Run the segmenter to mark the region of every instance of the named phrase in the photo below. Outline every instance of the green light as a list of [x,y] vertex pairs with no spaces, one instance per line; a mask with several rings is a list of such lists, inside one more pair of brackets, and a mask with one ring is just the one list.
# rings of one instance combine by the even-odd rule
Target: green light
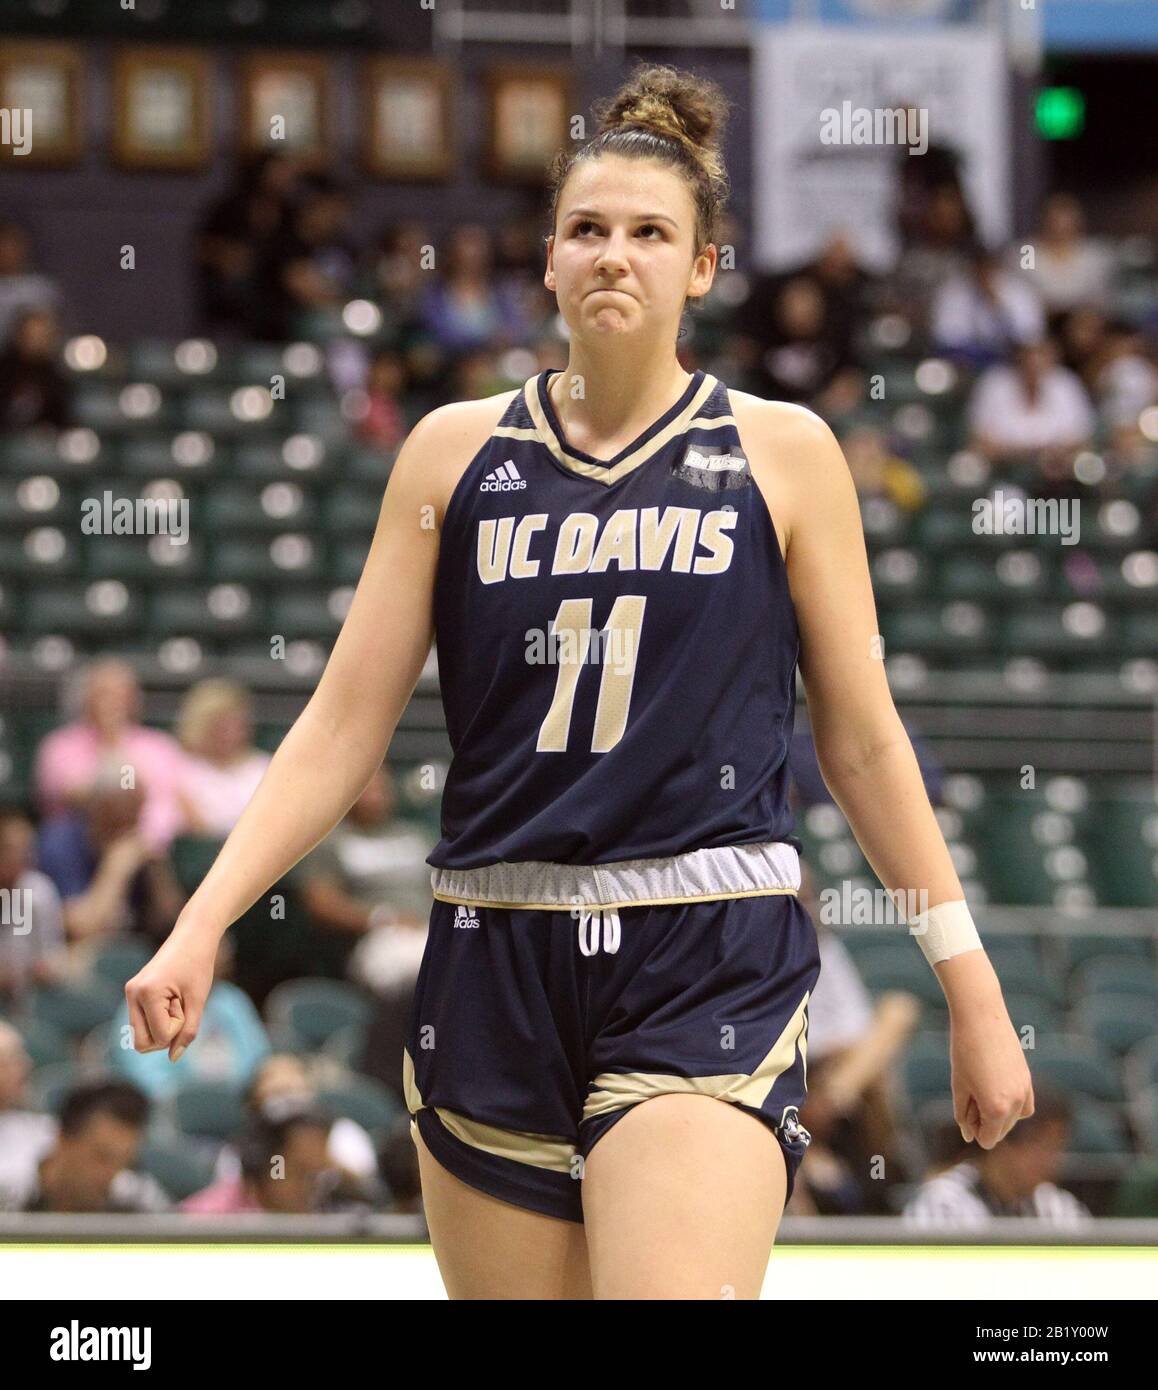
[[1040,91],[1036,99],[1035,112],[1036,127],[1043,139],[1052,140],[1074,139],[1083,131],[1085,116],[1085,96],[1079,89],[1068,87],[1049,87]]

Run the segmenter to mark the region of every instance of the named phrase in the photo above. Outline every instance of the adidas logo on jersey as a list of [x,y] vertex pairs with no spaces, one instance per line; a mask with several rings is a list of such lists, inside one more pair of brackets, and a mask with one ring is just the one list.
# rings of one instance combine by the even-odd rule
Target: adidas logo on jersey
[[728,490],[749,485],[752,481],[747,458],[743,453],[706,454],[690,446],[681,460],[672,466],[672,474],[699,488],[713,491]]
[[457,929],[478,929],[481,921],[472,906],[457,904],[455,908],[455,917],[453,925]]
[[506,492],[527,488],[527,481],[521,476],[512,460],[507,460],[497,468],[487,473],[480,485],[480,491]]

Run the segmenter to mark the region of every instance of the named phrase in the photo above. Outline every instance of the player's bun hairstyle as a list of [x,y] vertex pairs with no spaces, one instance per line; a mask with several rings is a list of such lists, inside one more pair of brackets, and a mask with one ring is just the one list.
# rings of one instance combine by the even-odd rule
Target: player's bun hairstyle
[[672,67],[640,62],[631,76],[614,96],[592,105],[599,124],[595,137],[576,149],[558,151],[549,170],[550,226],[554,231],[560,194],[567,177],[577,162],[608,153],[635,158],[654,159],[682,171],[688,182],[696,209],[695,248],[697,254],[717,239],[719,223],[730,189],[720,145],[730,102],[715,82]]

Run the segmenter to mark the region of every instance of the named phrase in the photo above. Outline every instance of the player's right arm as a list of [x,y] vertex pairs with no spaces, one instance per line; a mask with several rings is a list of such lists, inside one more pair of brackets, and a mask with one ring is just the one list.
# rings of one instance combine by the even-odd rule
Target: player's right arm
[[230,925],[336,826],[378,768],[424,666],[433,639],[433,596],[442,515],[452,487],[454,462],[472,442],[470,406],[445,406],[424,417],[413,429],[397,457],[386,488],[372,544],[350,608],[316,690],[278,748],[260,784],[205,877],[155,956],[125,987],[135,1048],[143,1052],[168,1047],[174,1061],[196,1035],[220,939]]

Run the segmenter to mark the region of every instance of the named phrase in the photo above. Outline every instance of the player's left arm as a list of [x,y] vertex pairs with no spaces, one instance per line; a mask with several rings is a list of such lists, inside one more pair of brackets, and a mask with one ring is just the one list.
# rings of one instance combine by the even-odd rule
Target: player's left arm
[[[767,412],[765,459],[775,459],[775,489],[784,527],[788,579],[800,630],[800,665],[820,770],[870,864],[886,889],[919,895],[913,900],[930,908],[964,899],[963,890],[927,794],[914,751],[888,688],[857,495],[848,466],[831,429],[817,416],[804,408],[775,404]],[[934,965],[950,1008],[953,1037],[954,1099],[963,1134],[989,1148],[1033,1108],[1029,1071],[987,953],[975,948]]]

